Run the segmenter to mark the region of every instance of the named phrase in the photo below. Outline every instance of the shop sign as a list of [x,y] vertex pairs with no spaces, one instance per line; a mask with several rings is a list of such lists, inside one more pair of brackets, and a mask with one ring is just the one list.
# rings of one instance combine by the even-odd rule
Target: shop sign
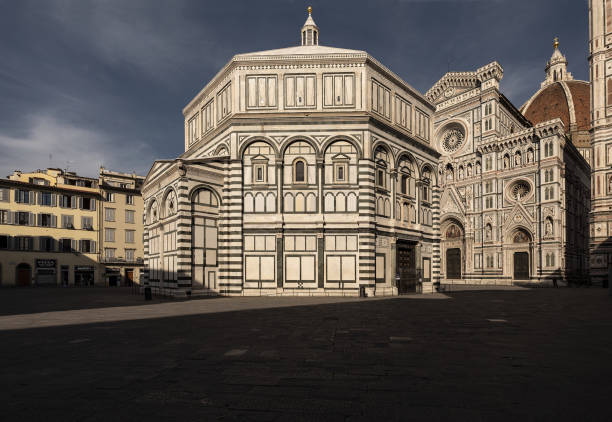
[[78,271],[92,271],[95,269],[91,266],[75,266],[75,270]]
[[39,268],[55,268],[56,266],[56,260],[54,259],[36,259],[36,267]]

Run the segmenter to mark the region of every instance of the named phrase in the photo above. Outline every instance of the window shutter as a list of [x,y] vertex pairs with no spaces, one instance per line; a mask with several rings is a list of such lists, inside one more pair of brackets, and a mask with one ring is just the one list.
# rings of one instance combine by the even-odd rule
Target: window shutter
[[42,203],[42,192],[37,192],[37,201],[38,205],[41,205]]
[[29,204],[34,204],[36,203],[35,196],[35,192],[31,191],[29,193]]
[[37,214],[37,223],[36,225],[40,227],[41,225],[42,227],[42,214]]
[[96,208],[96,201],[95,199],[91,199],[91,210],[94,210],[95,212]]
[[78,248],[79,252],[84,252],[83,247],[83,240],[79,240],[78,242],[79,246]]
[[57,217],[54,215],[52,215],[51,218],[51,227],[57,227]]
[[19,191],[17,188],[14,192],[14,202],[18,203],[19,201]]
[[90,242],[91,248],[90,252],[93,253],[97,253],[96,245],[96,241],[92,241]]
[[51,205],[55,207],[57,204],[57,195],[55,194],[51,194]]
[[39,238],[38,236],[39,251],[44,251],[45,242],[44,241],[45,237],[41,236]]
[[36,221],[35,214],[31,213],[27,213],[29,214],[29,224],[30,226],[34,226],[36,225]]
[[[77,208],[77,198],[79,198],[75,196],[71,196],[71,202],[72,208]],[[79,199],[81,199],[80,197]]]
[[73,239],[70,240],[71,244],[71,247],[72,251],[76,251],[77,249],[77,241]]
[[78,197],[78,207],[79,209],[83,209],[83,199],[82,197]]

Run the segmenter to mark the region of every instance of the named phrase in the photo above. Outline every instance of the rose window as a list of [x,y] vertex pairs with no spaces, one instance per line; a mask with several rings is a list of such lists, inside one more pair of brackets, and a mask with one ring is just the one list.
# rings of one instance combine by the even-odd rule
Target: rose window
[[444,150],[448,153],[452,153],[458,150],[462,146],[464,139],[464,135],[462,131],[458,129],[450,129],[445,132],[443,137],[442,146]]
[[525,181],[521,180],[516,182],[511,186],[510,191],[512,199],[517,200],[521,200],[528,196],[531,190],[530,184]]

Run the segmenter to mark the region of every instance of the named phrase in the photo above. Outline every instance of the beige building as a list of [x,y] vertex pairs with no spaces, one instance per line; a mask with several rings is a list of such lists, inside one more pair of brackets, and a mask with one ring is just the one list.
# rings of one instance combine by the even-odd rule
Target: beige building
[[[6,179],[0,179],[0,284],[4,286],[49,285],[117,285],[137,281],[139,276],[138,268],[142,265],[142,200],[138,189],[142,181],[142,177],[101,170],[99,179],[83,177],[71,172],[51,168],[28,173],[16,171]],[[116,208],[118,217],[115,221],[106,223],[119,233],[112,244],[120,251],[113,260],[102,258],[101,252],[105,247],[114,248],[104,239],[104,211],[107,206]]]
[[102,228],[99,233],[99,238],[101,258],[100,262],[105,265],[105,283],[110,286],[129,285],[135,282],[139,282],[140,270],[143,265],[143,203],[140,190],[145,178],[134,174],[115,172],[100,168],[99,185],[102,201],[102,205],[99,210],[99,217]]
[[101,269],[98,263],[98,252],[99,248],[98,235],[100,228],[98,213],[100,197],[97,180],[78,176],[74,173],[51,168],[30,173],[15,172],[6,179],[0,179],[0,281],[2,285],[16,285],[21,286],[51,284],[74,285],[92,285],[100,282]]

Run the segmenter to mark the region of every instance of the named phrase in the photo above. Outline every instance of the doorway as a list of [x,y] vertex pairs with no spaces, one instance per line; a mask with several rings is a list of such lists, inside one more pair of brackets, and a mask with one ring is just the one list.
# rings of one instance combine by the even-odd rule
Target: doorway
[[398,285],[398,294],[412,293],[416,292],[417,281],[415,259],[415,246],[412,244],[397,241],[397,272],[399,276]]
[[446,255],[446,279],[461,279],[461,250],[458,248],[452,248],[447,250]]
[[134,270],[132,269],[127,268],[126,270],[125,268],[125,275],[126,283],[125,281],[126,286],[132,286],[134,283]]
[[514,252],[514,280],[528,280],[530,275],[529,272],[529,252]]
[[29,264],[22,263],[17,266],[16,271],[16,286],[30,286],[32,277],[32,272],[31,268]]

